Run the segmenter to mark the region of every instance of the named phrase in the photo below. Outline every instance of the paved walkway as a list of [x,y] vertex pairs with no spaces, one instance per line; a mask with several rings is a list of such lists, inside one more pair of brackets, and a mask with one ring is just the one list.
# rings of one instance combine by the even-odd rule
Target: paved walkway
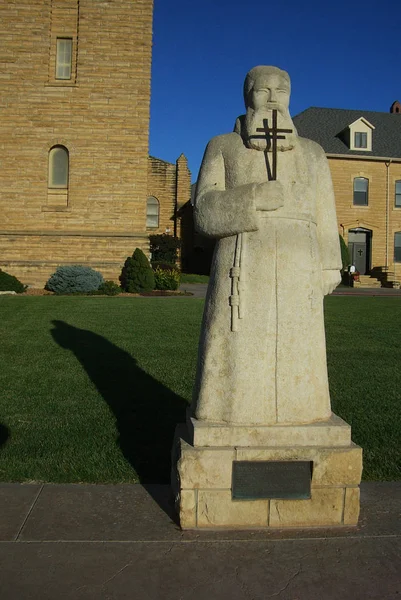
[[384,483],[368,482],[362,484],[361,517],[357,528],[322,529],[275,531],[197,531],[181,532],[173,520],[172,506],[168,486],[115,485],[70,485],[0,484],[0,599],[5,600],[121,599],[138,600],[264,600],[272,598],[282,600],[394,600],[401,597],[401,483]]
[[209,284],[191,284],[183,283],[185,284],[181,284],[179,289],[182,291],[186,291],[191,293],[196,298],[205,298],[208,285]]
[[[337,296],[396,296],[401,298],[401,290],[398,290],[390,288],[357,288],[339,287],[334,291],[332,295]],[[203,298],[206,296],[207,284],[182,284],[179,289],[182,291],[188,291],[196,298]]]

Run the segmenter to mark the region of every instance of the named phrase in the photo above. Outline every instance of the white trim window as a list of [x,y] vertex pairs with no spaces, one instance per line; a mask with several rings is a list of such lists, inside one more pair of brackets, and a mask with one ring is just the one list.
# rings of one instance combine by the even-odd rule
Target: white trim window
[[49,153],[49,163],[48,186],[49,188],[68,189],[69,167],[69,157],[68,150],[63,146],[54,146]]
[[152,196],[147,199],[146,222],[146,227],[157,228],[159,227],[159,211],[160,213],[159,201],[154,197]]
[[355,132],[354,135],[354,147],[360,149],[367,149],[368,140],[368,136],[367,132]]
[[400,208],[401,208],[401,180],[397,180],[396,182],[395,180],[395,207]]
[[72,67],[72,38],[57,38],[56,47],[56,79],[67,80],[71,79]]
[[368,197],[369,179],[362,177],[355,177],[353,185],[353,206],[368,206]]

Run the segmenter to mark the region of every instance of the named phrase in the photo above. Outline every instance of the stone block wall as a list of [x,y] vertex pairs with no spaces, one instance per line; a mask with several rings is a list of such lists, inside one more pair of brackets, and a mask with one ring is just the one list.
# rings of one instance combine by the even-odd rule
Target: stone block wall
[[182,153],[175,164],[150,156],[148,163],[148,197],[153,195],[159,202],[160,208],[159,223],[159,227],[146,227],[147,234],[160,234],[167,233],[171,235],[180,235],[179,226],[179,221],[176,215],[177,210],[190,199],[191,183],[191,174],[188,168],[187,159]]
[[[0,5],[0,34],[2,39],[0,85],[0,162],[2,166],[0,174],[0,266],[29,284],[41,285],[57,262],[107,266],[107,275],[117,278],[124,259],[138,246],[147,249],[146,224],[146,203],[148,192],[148,145],[153,4],[151,0],[116,0],[109,2],[86,0],[10,0]],[[63,145],[69,152],[69,178],[67,194],[58,196],[48,188],[48,154],[54,145]],[[70,37],[73,44],[72,76],[70,80],[55,80],[55,48],[57,37]]]

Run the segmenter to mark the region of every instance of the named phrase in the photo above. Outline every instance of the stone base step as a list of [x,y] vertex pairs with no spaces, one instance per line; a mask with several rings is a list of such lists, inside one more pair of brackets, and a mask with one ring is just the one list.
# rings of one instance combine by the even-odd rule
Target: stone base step
[[[177,426],[173,447],[172,460],[172,487],[182,529],[260,528],[264,529],[302,527],[329,527],[354,526],[358,523],[359,507],[359,486],[362,470],[362,449],[351,442],[346,446],[332,445],[327,430],[322,445],[315,446],[315,424],[299,426],[306,429],[302,445],[295,447],[291,439],[286,445],[280,434],[280,446],[265,444],[259,438],[257,446],[249,446],[244,437],[243,444],[237,445],[238,431],[233,436],[225,435],[224,446],[200,446],[191,443],[191,433],[183,426]],[[295,483],[289,485],[291,492],[283,491],[283,485],[288,486],[288,469],[292,470],[299,461],[310,465],[310,476],[306,483],[306,493],[300,493]],[[268,477],[263,491],[259,489],[254,473],[262,468],[267,474],[273,465],[283,478]],[[242,474],[247,471],[250,477],[244,479],[234,478],[234,467],[242,463]],[[334,421],[339,420],[339,425],[332,424],[333,430],[350,426],[334,415]],[[235,439],[234,445],[228,442]],[[207,441],[211,441],[209,432]],[[309,439],[310,432],[312,444]]]
[[364,288],[380,288],[381,286],[381,282],[375,278],[371,277],[368,275],[360,275],[359,277],[359,281],[354,281],[354,287],[359,288],[363,287]]
[[373,280],[371,281],[373,282],[360,282],[354,281],[354,288],[381,288],[381,283],[377,281]]

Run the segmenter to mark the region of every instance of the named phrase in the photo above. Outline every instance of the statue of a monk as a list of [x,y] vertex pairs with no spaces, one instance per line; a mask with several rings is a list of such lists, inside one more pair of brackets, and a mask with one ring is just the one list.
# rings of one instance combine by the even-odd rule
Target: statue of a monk
[[[234,132],[213,138],[207,146],[199,176],[195,201],[195,224],[199,232],[217,239],[204,313],[192,412],[196,419],[219,423],[254,425],[309,423],[328,419],[331,413],[326,360],[323,300],[340,282],[341,259],[331,176],[323,149],[313,141],[299,137],[289,114],[290,80],[287,73],[275,67],[259,66],[249,71],[244,84],[246,115],[237,118]],[[267,123],[271,128],[274,119],[281,134],[263,134]],[[272,176],[272,166],[275,160],[277,176]]]

